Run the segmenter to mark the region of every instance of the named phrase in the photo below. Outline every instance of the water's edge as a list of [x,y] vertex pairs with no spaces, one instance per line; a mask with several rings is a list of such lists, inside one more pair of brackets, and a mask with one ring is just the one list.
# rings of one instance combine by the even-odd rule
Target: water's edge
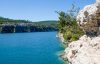
[[69,64],[69,62],[65,57],[64,59],[65,52],[64,52],[67,46],[63,37],[63,34],[58,32],[56,35],[57,38],[59,39],[60,43],[64,49],[63,51],[62,49],[62,51],[59,56],[61,56],[59,57],[63,60],[64,64]]

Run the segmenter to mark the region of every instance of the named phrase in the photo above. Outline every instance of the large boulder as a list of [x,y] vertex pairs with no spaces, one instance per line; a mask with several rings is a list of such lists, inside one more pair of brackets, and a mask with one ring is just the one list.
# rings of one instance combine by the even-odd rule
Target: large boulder
[[87,35],[95,36],[94,35],[96,36],[100,34],[100,0],[96,0],[96,3],[91,5],[87,5],[87,6],[83,8],[85,9],[82,9],[79,13],[77,17],[77,20],[79,25],[84,31]]

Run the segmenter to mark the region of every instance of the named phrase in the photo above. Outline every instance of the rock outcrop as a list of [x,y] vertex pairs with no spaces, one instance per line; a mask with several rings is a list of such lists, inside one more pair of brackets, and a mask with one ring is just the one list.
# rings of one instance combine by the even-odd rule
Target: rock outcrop
[[92,38],[91,38],[86,35],[82,36],[78,41],[75,41],[70,44],[69,43],[68,49],[67,47],[63,55],[62,54],[62,58],[65,60],[68,60],[70,64],[100,64],[100,36]]
[[68,60],[70,64],[100,64],[100,0],[96,0],[96,3],[95,3],[91,5],[86,6],[83,10],[80,11],[77,17],[78,22],[79,26],[83,29],[86,34],[83,36],[78,40],[70,43],[68,47],[65,49],[64,53],[61,57],[65,60]]
[[96,36],[100,34],[100,0],[96,0],[96,3],[91,5],[86,6],[84,9],[80,11],[77,17],[77,20],[79,25],[83,30],[84,28],[84,32],[88,35],[93,36],[95,35]]

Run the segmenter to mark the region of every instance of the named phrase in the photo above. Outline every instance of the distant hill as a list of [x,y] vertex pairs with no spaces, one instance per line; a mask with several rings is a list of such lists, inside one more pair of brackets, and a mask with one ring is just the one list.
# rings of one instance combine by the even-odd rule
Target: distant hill
[[0,24],[1,28],[0,26],[0,32],[3,33],[7,33],[20,32],[42,32],[53,31],[57,31],[58,30],[57,27],[57,21],[55,20],[42,21],[34,22],[27,20],[17,20],[6,18],[0,17]]
[[26,23],[31,21],[25,20],[16,20],[7,18],[1,17],[0,18],[0,24],[5,23]]

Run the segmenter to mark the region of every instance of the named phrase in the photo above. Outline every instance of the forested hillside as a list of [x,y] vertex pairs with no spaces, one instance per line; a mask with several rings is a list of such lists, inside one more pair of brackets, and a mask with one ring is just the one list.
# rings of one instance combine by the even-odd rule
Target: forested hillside
[[34,22],[27,20],[15,20],[7,18],[0,17],[0,32],[3,33],[8,33],[21,32],[42,32],[53,31],[57,31],[58,30],[57,27],[57,21],[53,20],[47,21],[42,21]]

